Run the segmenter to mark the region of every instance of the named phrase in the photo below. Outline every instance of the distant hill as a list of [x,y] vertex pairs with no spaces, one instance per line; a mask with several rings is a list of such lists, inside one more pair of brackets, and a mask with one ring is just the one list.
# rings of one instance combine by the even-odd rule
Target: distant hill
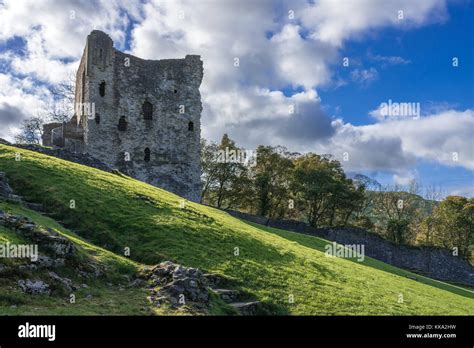
[[[423,217],[430,215],[433,210],[438,202],[432,200],[428,200],[419,195],[413,194],[406,192],[397,192],[398,195],[404,199],[410,200],[414,200],[419,208],[420,208],[420,212]],[[367,210],[367,215],[371,220],[375,224],[379,223],[380,219],[380,215],[377,210],[374,206],[369,206]],[[377,191],[367,191],[366,193],[369,197],[372,196],[372,199],[375,200],[377,196],[391,194],[391,192]]]

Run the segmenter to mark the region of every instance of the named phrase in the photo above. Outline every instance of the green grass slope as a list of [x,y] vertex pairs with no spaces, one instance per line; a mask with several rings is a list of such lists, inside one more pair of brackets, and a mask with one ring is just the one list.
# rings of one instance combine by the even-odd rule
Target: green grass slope
[[[152,264],[168,260],[222,274],[233,280],[233,286],[249,293],[262,302],[268,314],[329,315],[474,315],[474,291],[415,275],[368,258],[362,263],[345,259],[325,257],[324,250],[325,240],[250,224],[232,217],[224,212],[187,201],[183,209],[180,205],[181,197],[127,177],[108,173],[25,150],[0,144],[0,171],[5,171],[14,189],[30,201],[43,204],[51,217],[60,222],[88,241],[121,255],[126,248],[130,248],[130,258],[138,262]],[[15,153],[21,154],[21,161],[15,161]],[[71,200],[76,204],[72,209]]]
[[[97,279],[84,279],[79,277],[75,269],[60,268],[61,273],[66,275],[76,284],[88,286],[73,292],[75,296],[75,302],[71,303],[69,293],[53,296],[41,295],[33,296],[24,294],[17,285],[17,280],[25,278],[41,279],[46,271],[37,271],[33,274],[24,276],[19,272],[0,278],[0,315],[126,315],[144,315],[152,313],[153,309],[149,305],[146,299],[146,290],[126,286],[125,276],[131,277],[142,268],[138,263],[91,244],[59,225],[53,220],[35,212],[17,205],[0,202],[0,209],[9,213],[30,218],[39,226],[49,228],[72,241],[77,249],[78,257],[84,259],[84,262],[92,261],[103,266],[107,269],[106,275]],[[0,226],[0,243],[30,244],[30,241],[26,240],[11,230]],[[0,263],[10,266],[26,263],[19,259],[1,259]]]

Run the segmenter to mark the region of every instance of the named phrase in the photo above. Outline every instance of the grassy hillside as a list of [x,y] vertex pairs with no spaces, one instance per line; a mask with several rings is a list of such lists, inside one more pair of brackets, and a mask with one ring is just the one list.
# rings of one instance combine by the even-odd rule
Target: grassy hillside
[[[319,238],[253,225],[236,219],[221,211],[186,201],[184,208],[180,205],[181,197],[127,177],[111,174],[29,151],[0,144],[0,171],[5,171],[13,188],[30,201],[43,204],[51,217],[60,222],[91,243],[122,255],[125,248],[130,248],[132,260],[146,264],[152,264],[167,260],[221,274],[233,279],[234,287],[247,292],[263,302],[268,313],[310,315],[413,315],[448,314],[474,315],[474,291],[417,276],[368,258],[362,263],[344,259],[325,257],[324,246],[327,242]],[[21,161],[15,161],[15,153],[21,153]],[[398,302],[400,293],[404,300],[402,304]],[[71,200],[76,204],[71,209]]]
[[[69,294],[65,293],[58,296],[32,296],[24,294],[17,285],[17,280],[24,277],[20,272],[8,276],[3,276],[0,280],[0,315],[105,315],[125,314],[136,315],[150,314],[153,310],[148,307],[145,290],[122,286],[126,282],[124,278],[132,275],[139,271],[140,267],[138,263],[86,242],[73,233],[62,227],[52,220],[37,213],[14,204],[8,204],[0,201],[0,209],[16,215],[30,218],[38,225],[49,228],[73,241],[78,252],[78,256],[86,261],[94,261],[107,268],[106,276],[99,279],[84,280],[78,277],[76,270],[65,267],[60,269],[61,273],[65,274],[77,284],[83,284],[87,285],[74,292],[76,299],[75,303],[70,303]],[[0,243],[30,244],[30,242],[11,230],[0,226]],[[21,259],[5,259],[0,262],[7,265],[22,263]],[[37,279],[42,277],[46,271],[36,271],[31,279]]]

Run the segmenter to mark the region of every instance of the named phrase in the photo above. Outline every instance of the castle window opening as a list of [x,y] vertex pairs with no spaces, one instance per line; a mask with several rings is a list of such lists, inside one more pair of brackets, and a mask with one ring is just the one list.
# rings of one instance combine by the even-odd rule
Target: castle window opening
[[174,89],[174,93],[176,94],[178,92],[177,89]]
[[99,93],[101,97],[104,97],[105,95],[105,85],[106,85],[104,81],[102,81],[99,86]]
[[194,123],[193,122],[189,122],[188,125],[188,131],[193,131],[194,129]]
[[143,104],[143,111],[144,119],[147,120],[152,120],[153,116],[153,106],[150,102],[146,101]]
[[119,120],[118,126],[118,130],[121,131],[126,131],[127,129],[127,122],[125,118],[125,116],[121,116]]
[[145,162],[149,162],[150,160],[150,150],[149,148],[145,148],[144,152],[145,154],[144,160]]
[[100,116],[97,112],[95,115],[95,122],[96,124],[100,124]]

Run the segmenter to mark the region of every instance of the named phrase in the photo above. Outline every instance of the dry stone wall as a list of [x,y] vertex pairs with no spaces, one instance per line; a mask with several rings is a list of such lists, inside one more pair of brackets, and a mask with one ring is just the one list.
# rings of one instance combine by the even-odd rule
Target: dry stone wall
[[364,251],[366,256],[379,260],[397,267],[409,270],[435,279],[453,282],[470,286],[474,286],[474,269],[469,262],[459,257],[453,255],[450,250],[431,247],[413,247],[393,244],[377,235],[361,229],[349,228],[328,228],[316,229],[303,222],[291,220],[274,220],[241,212],[228,210],[227,212],[233,216],[239,218],[256,223],[272,227],[291,231],[299,233],[317,236],[340,244],[349,245],[357,244],[364,245]]

